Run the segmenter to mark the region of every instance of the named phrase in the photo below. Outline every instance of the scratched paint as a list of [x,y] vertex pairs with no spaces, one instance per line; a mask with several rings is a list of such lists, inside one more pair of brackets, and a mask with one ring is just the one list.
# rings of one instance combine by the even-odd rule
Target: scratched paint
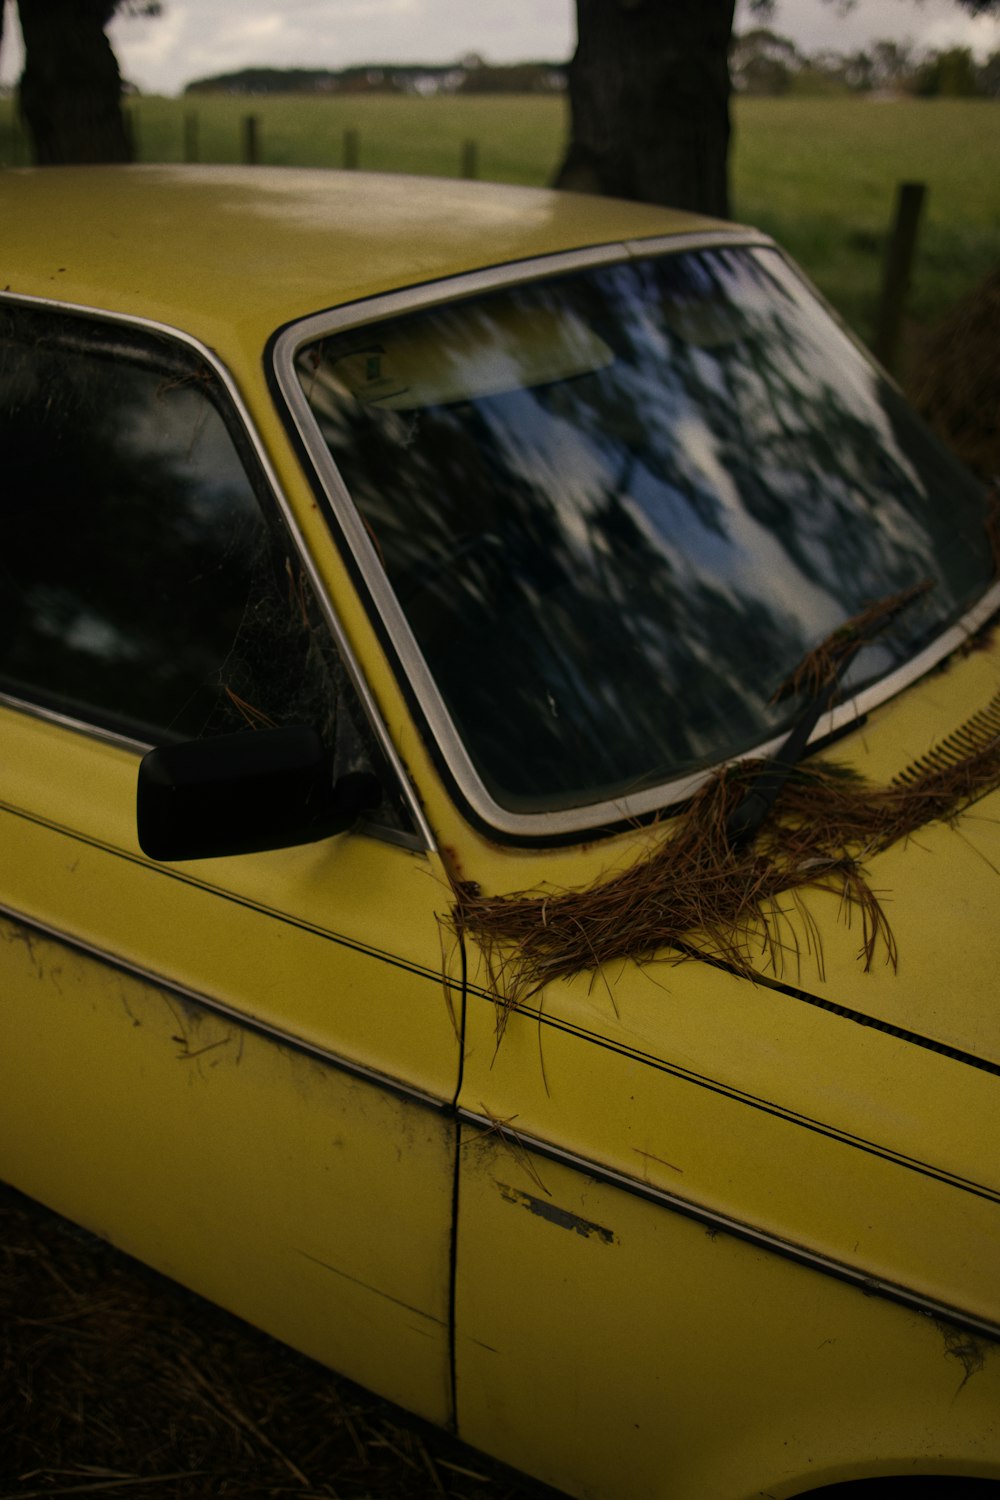
[[524,1207],[534,1214],[561,1228],[574,1232],[585,1238],[595,1237],[608,1245],[616,1242],[616,1237],[610,1229],[583,1218],[567,1210],[502,1183],[497,1183],[501,1194],[506,1200]]

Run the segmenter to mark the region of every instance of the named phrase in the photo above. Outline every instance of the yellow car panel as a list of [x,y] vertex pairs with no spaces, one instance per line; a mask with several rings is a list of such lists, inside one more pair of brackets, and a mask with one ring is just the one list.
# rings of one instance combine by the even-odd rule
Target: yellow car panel
[[[3,889],[4,1036],[0,1175],[157,1267],[435,1421],[447,1420],[450,1409],[447,1341],[453,1132],[444,1108],[454,1090],[458,1053],[435,914],[439,886],[429,857],[364,838],[341,840],[201,867],[196,874],[150,864],[134,845],[135,756],[65,729],[4,712]],[[398,912],[393,951],[385,951],[385,904]],[[386,1214],[398,1227],[391,1237],[382,1232]]]
[[[329,1064],[323,1053],[268,1036],[186,998],[164,983],[145,983],[6,915],[0,925],[4,948],[4,1074],[0,1100],[0,1171],[4,1178],[142,1260],[306,1352],[438,1423],[449,1420],[447,1222],[453,1152],[449,1132],[437,1111]],[[379,1232],[387,1211],[398,1227],[395,1237]],[[267,950],[266,937],[251,932],[256,952]]]
[[19,267],[16,293],[149,318],[180,327],[228,356],[243,355],[249,371],[259,367],[264,344],[282,324],[328,306],[475,269],[635,237],[712,226],[710,220],[657,208],[544,192],[415,178],[336,173],[215,166],[23,170],[4,174],[0,200],[9,263]]
[[[998,1316],[995,1268],[1000,1251],[1000,1180],[982,1167],[981,1146],[993,1133],[994,1075],[760,986],[752,992],[730,975],[686,977],[676,971],[614,986],[619,1016],[608,1015],[607,993],[582,981],[547,993],[511,1021],[492,1065],[493,1015],[487,1001],[469,1007],[469,1048],[462,1096],[471,1115],[513,1122],[511,1129],[678,1196],[682,1203],[710,1210],[855,1269],[857,1280],[898,1281],[988,1324]],[[719,1032],[706,1039],[702,1016],[708,1007]]]
[[459,1283],[459,1389],[467,1435],[474,1443],[515,1455],[516,1462],[573,1495],[635,1498],[657,1494],[728,1500],[733,1496],[772,1495],[778,1500],[842,1480],[879,1475],[996,1473],[994,1454],[1000,1418],[1000,1369],[995,1350],[922,1316],[775,1256],[714,1227],[650,1205],[631,1194],[477,1130],[463,1132],[463,1194],[458,1217],[467,1246],[491,1271]]

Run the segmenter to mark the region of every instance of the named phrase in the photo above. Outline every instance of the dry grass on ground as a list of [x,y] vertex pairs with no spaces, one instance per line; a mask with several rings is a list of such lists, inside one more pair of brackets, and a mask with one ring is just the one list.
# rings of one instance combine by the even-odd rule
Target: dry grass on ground
[[263,1500],[267,1497],[330,1500],[554,1500],[554,1492],[534,1485],[254,1330],[8,1189],[0,1188],[0,1500],[71,1496],[151,1500]]

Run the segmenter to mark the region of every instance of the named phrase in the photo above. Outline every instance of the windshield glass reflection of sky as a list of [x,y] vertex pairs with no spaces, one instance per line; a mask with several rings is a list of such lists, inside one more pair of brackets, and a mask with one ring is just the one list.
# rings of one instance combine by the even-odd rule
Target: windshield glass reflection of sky
[[[917,425],[908,410],[773,253],[715,250],[604,269],[509,291],[332,339],[302,357],[303,385],[459,730],[497,801],[520,809],[591,801],[700,768],[746,750],[781,728],[796,708],[769,701],[808,650],[864,605],[930,576],[933,594],[854,664],[855,683],[895,667],[970,605],[992,576],[980,491]],[[389,409],[340,383],[334,367],[354,350],[373,350],[391,367],[396,330],[405,328],[409,386]],[[422,404],[418,350],[426,349],[428,404]],[[458,399],[452,374],[460,356],[468,399]],[[484,351],[479,363],[469,354],[472,328]],[[521,390],[510,374],[522,348]],[[554,339],[547,356],[538,348],[541,335]],[[560,317],[573,336],[555,337]]]

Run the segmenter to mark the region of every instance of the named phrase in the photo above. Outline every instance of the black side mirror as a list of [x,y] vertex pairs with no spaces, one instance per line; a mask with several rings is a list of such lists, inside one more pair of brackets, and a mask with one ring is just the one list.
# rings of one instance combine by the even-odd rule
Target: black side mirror
[[285,726],[179,743],[149,751],[140,763],[137,793],[138,839],[143,852],[155,860],[174,861],[256,852],[320,840],[349,828],[365,810],[374,809],[382,798],[378,777],[366,772],[348,773],[333,784],[328,755],[316,731],[306,726]]

